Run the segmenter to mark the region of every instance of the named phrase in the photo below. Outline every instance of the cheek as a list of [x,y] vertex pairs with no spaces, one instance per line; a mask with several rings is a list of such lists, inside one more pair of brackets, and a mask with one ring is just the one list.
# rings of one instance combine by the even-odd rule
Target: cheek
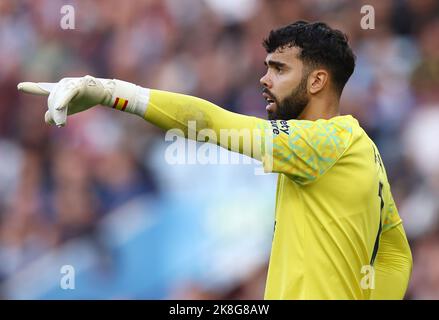
[[279,98],[283,99],[284,98],[290,95],[293,90],[299,85],[300,81],[299,77],[298,79],[294,74],[287,74],[282,77],[278,77],[278,83],[277,90]]

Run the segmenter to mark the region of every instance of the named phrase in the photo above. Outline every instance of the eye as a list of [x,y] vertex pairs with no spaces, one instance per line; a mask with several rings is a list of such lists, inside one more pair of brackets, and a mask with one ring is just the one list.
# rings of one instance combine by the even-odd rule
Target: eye
[[277,66],[275,68],[276,72],[280,74],[281,72],[282,74],[282,70],[283,71],[281,67]]

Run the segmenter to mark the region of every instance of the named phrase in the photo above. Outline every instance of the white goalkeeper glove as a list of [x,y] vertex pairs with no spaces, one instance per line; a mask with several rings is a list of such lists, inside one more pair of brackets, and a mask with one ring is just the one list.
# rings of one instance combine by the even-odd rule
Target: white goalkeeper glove
[[135,114],[144,117],[149,99],[149,89],[143,88],[131,83],[115,79],[106,79],[96,78],[88,76],[75,78],[64,78],[56,83],[43,83],[25,82],[19,83],[17,87],[19,91],[32,94],[48,96],[48,110],[45,115],[45,122],[49,124],[54,124],[59,127],[65,125],[67,120],[67,116],[83,111],[99,104]]

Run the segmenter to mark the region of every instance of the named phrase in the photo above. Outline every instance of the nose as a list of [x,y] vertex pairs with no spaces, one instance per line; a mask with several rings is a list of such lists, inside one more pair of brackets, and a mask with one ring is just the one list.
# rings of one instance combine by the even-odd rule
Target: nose
[[268,71],[262,78],[261,76],[260,83],[261,85],[267,88],[271,88],[272,87],[272,83],[268,75]]

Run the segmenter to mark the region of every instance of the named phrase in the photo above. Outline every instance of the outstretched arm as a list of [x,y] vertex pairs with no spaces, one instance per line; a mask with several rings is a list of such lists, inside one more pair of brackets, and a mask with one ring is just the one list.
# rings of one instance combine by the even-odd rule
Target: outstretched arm
[[262,161],[265,172],[276,172],[286,174],[298,183],[305,184],[314,181],[331,167],[348,147],[352,137],[351,120],[347,119],[335,122],[328,120],[311,121],[303,120],[276,120],[269,121],[228,111],[202,99],[186,95],[144,88],[131,83],[114,79],[102,79],[86,76],[79,78],[65,78],[57,83],[19,83],[18,90],[33,94],[48,95],[48,110],[45,115],[45,122],[62,126],[66,124],[67,116],[82,111],[99,104],[137,115],[164,130],[176,129],[185,137],[217,144],[232,151],[238,152]]
[[[261,160],[260,141],[255,143],[254,138],[258,136],[258,141],[267,124],[264,120],[231,112],[205,100],[191,96],[163,91],[143,88],[125,81],[106,79],[100,79],[89,76],[79,78],[65,78],[57,83],[37,83],[25,82],[18,85],[19,90],[28,93],[42,95],[48,95],[48,110],[45,116],[46,123],[62,126],[66,124],[67,116],[76,113],[83,111],[98,104],[135,114],[166,131],[172,129],[179,129],[186,138],[198,138],[199,134],[208,136],[209,142],[218,144],[232,151],[236,151]],[[196,131],[191,135],[191,130]]]

